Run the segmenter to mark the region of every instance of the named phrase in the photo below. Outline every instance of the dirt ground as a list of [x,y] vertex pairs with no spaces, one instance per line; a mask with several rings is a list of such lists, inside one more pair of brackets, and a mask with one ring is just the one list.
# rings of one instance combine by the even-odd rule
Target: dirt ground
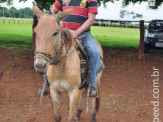
[[[153,67],[159,69],[159,93],[159,98],[163,97],[161,91],[163,91],[163,83],[162,85],[163,77],[163,54],[151,53],[145,56],[144,60],[140,61],[138,59],[138,54],[136,49],[124,49],[104,48],[104,57],[105,69],[101,80],[100,93],[101,101],[100,106],[100,110],[97,114],[97,122],[152,122],[154,117],[153,114],[153,104],[150,102],[154,100],[153,95],[153,83],[154,77],[151,77],[153,71]],[[40,97],[37,92],[43,81],[42,76],[36,73],[33,66],[33,51],[8,50],[4,49],[0,49],[0,71],[3,71],[4,74],[0,82],[0,122],[54,122],[52,105],[50,97],[48,96],[43,97],[43,101],[41,110],[39,107],[39,101]],[[62,96],[62,122],[67,122],[69,106],[68,105],[69,103],[68,96],[65,92]],[[91,117],[91,113],[85,113],[85,105],[83,110],[81,122],[89,122]],[[159,119],[163,121],[163,101],[161,98],[159,101]]]

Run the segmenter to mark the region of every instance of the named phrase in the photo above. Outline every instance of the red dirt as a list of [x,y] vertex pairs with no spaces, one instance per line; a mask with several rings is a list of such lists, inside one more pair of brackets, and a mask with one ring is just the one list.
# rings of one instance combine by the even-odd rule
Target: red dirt
[[[100,106],[100,110],[97,114],[97,121],[100,122],[152,122],[153,116],[153,107],[151,103],[153,99],[153,80],[154,78],[150,76],[153,71],[153,67],[158,68],[160,73],[159,80],[160,98],[163,97],[161,92],[163,89],[163,84],[160,82],[163,81],[163,64],[163,54],[151,54],[145,55],[145,61],[140,61],[136,58],[138,58],[137,50],[133,49],[122,49],[104,48],[104,57],[105,69],[102,77],[100,89],[101,101]],[[53,110],[50,97],[46,96],[43,98],[42,109],[39,108],[39,96],[37,92],[43,81],[41,76],[34,71],[33,64],[33,51],[24,51],[0,49],[0,71],[3,71],[4,74],[0,82],[0,122],[54,122],[53,114]],[[62,97],[62,122],[67,122],[69,106],[68,95],[64,93]],[[91,117],[90,111],[87,115],[83,110],[81,122],[89,122]],[[159,119],[163,121],[163,101],[160,99],[159,112],[160,114]]]

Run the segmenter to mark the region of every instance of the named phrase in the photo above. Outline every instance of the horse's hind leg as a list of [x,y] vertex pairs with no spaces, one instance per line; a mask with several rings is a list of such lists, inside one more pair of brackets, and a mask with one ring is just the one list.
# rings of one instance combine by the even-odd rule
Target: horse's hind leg
[[78,110],[76,115],[76,119],[79,120],[80,120],[80,116],[83,108],[83,100],[84,90],[80,90],[80,94],[79,103]]
[[53,105],[54,113],[55,122],[60,122],[61,121],[61,117],[60,104],[60,97],[61,93],[51,88],[53,87],[50,87],[50,88],[50,93]]
[[78,120],[76,119],[75,116],[77,112],[78,103],[79,103],[80,92],[78,88],[75,89],[69,93],[70,103],[70,104],[69,119],[68,117],[69,121],[70,122],[74,122]]

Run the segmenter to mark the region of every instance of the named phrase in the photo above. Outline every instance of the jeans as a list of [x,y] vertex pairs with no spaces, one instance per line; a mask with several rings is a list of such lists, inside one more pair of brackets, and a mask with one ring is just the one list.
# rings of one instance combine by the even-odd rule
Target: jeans
[[[90,69],[93,82],[93,85],[96,85],[96,77],[99,69],[100,63],[100,52],[96,42],[95,41],[90,31],[86,31],[86,32],[81,33],[79,36],[83,34],[85,35],[85,34],[87,35],[82,38],[81,39],[83,46],[85,46],[86,49],[88,54]],[[87,78],[87,82],[88,84],[90,83],[89,79],[89,75]]]

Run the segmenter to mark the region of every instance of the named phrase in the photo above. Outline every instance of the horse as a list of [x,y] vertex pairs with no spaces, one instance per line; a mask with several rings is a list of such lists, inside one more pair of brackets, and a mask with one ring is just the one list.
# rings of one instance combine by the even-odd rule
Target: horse
[[[36,34],[36,39],[35,44],[36,44],[34,60],[34,67],[37,73],[45,74],[46,73],[48,81],[50,84],[50,95],[51,97],[54,110],[54,118],[56,122],[60,122],[61,120],[61,102],[60,98],[62,92],[68,92],[69,96],[69,103],[70,105],[68,121],[70,122],[77,121],[80,119],[80,114],[82,109],[82,105],[83,91],[85,90],[79,90],[79,87],[81,83],[80,64],[80,59],[75,47],[76,45],[75,41],[72,37],[69,31],[67,29],[66,31],[59,26],[58,20],[62,20],[72,12],[74,8],[70,9],[67,10],[60,13],[56,16],[53,14],[45,14],[39,9],[35,3],[33,3],[33,11],[36,16],[37,16],[38,22],[37,26],[33,29]],[[92,111],[92,122],[95,121],[96,110],[95,108],[96,102],[96,98],[92,97],[93,104]],[[102,71],[97,74],[97,88],[99,88],[101,75],[102,75]],[[102,59],[103,57],[103,53],[102,48],[98,42],[97,42],[101,55]],[[66,40],[63,36],[64,35],[68,35],[67,36]],[[77,113],[78,110],[78,115]]]

